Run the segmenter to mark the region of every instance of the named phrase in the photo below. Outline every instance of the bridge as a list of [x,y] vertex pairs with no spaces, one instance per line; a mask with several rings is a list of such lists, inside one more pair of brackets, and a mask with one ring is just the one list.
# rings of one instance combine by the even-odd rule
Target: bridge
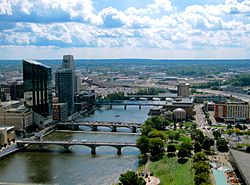
[[87,126],[91,128],[93,132],[98,130],[98,126],[102,126],[111,128],[113,133],[117,131],[117,127],[121,127],[130,128],[132,131],[132,133],[136,133],[137,129],[141,127],[141,125],[137,123],[133,123],[119,122],[105,122],[101,121],[101,122],[96,121],[92,122],[91,121],[87,121],[83,122],[71,122],[57,123],[57,128],[62,129],[66,128],[67,129],[74,130],[78,130],[79,128],[79,126]]
[[41,150],[43,149],[43,146],[53,145],[57,145],[61,146],[67,151],[69,151],[70,147],[77,145],[90,147],[89,148],[91,149],[91,154],[96,154],[96,147],[107,146],[113,147],[117,149],[117,155],[121,155],[121,149],[125,147],[133,147],[137,148],[137,145],[134,143],[128,143],[106,142],[92,142],[84,140],[80,141],[72,140],[74,141],[55,141],[37,140],[17,140],[16,143],[18,148],[25,148],[30,145],[38,145]]
[[129,100],[113,100],[115,101],[110,102],[112,101],[98,101],[97,100],[96,105],[106,105],[110,106],[110,109],[112,109],[112,106],[119,105],[124,105],[124,109],[126,109],[128,105],[138,105],[140,110],[141,108],[141,106],[161,106],[166,105],[166,101],[145,101]]

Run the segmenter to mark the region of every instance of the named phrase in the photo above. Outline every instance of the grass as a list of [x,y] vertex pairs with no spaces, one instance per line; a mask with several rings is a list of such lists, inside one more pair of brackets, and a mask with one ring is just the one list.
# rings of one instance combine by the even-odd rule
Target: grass
[[155,162],[151,162],[149,167],[151,172],[153,172],[153,175],[159,178],[161,182],[160,185],[194,185],[194,180],[193,182],[194,176],[192,171],[191,160],[190,158],[185,164],[178,163],[178,159],[179,158],[175,157],[170,158],[166,156],[165,156],[160,160]]
[[192,140],[189,136],[181,135],[179,139],[180,142],[192,142]]

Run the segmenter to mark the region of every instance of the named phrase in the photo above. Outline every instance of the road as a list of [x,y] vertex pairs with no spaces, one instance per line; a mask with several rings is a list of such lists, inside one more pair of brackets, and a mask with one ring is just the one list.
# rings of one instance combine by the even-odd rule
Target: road
[[249,102],[250,100],[250,95],[243,94],[231,92],[220,91],[216,90],[204,89],[197,89],[198,92],[202,92],[215,94],[220,95],[228,96],[230,97],[231,95],[236,98],[239,99],[244,100],[242,101]]
[[13,144],[11,145],[6,148],[1,150],[0,153],[0,159],[5,156],[9,154],[18,150],[17,145],[15,144]]

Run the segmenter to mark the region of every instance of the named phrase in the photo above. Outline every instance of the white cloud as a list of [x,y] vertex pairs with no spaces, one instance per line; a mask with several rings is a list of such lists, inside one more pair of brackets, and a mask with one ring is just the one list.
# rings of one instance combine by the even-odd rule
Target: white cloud
[[11,2],[8,0],[1,0],[0,3],[0,16],[1,14],[4,15],[12,15],[12,13]]

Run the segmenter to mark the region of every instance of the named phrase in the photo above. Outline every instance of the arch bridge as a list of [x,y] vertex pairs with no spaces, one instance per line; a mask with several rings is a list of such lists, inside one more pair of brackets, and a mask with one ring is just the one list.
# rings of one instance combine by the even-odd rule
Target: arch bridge
[[20,148],[25,148],[30,145],[38,145],[39,147],[39,149],[43,149],[43,146],[52,145],[58,145],[64,147],[64,148],[67,152],[69,149],[69,147],[77,145],[90,147],[89,148],[91,149],[91,154],[96,154],[96,148],[102,146],[109,146],[113,147],[117,149],[117,155],[121,155],[121,149],[125,147],[133,147],[138,148],[136,144],[134,143],[129,143],[123,142],[125,143],[109,142],[92,142],[83,140],[81,141],[74,141],[76,140],[70,141],[55,141],[37,140],[18,140],[17,143],[17,147]]
[[103,126],[108,127],[112,129],[112,132],[116,132],[117,131],[117,127],[123,127],[130,128],[132,131],[132,133],[136,133],[137,129],[141,127],[141,124],[135,123],[116,122],[106,122],[100,121],[102,122],[95,121],[93,122],[89,121],[86,121],[82,122],[71,122],[57,123],[57,128],[64,128],[74,130],[78,130],[79,128],[79,126],[87,126],[92,128],[92,131],[96,131],[98,130],[98,126]]

